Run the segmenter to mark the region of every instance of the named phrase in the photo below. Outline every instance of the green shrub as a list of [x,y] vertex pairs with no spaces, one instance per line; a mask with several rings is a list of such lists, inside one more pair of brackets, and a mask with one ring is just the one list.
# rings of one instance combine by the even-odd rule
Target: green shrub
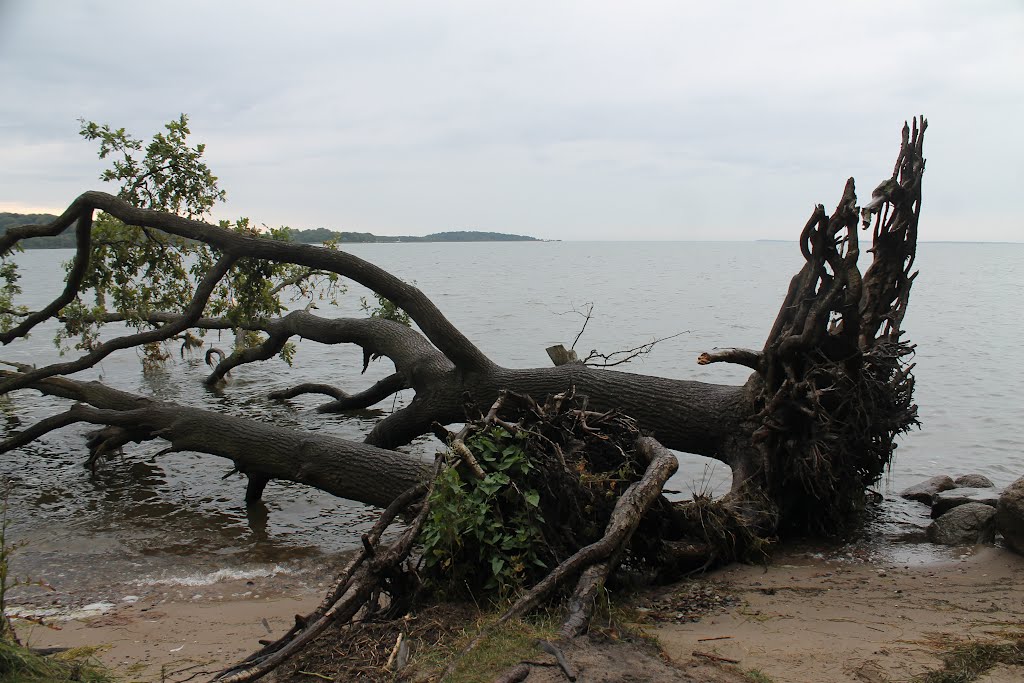
[[525,447],[525,438],[500,427],[494,427],[466,439],[466,445],[476,456],[485,476],[480,480],[453,454],[449,453],[449,466],[440,474],[431,497],[431,512],[420,536],[427,575],[435,588],[449,594],[493,595],[505,598],[547,571],[551,557],[547,554],[541,525],[545,522],[540,510],[540,494],[535,488],[523,488],[522,483],[535,468]]

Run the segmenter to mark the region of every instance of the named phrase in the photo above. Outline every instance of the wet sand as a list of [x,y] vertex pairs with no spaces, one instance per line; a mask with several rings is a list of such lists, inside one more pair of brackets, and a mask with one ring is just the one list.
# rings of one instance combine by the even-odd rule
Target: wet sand
[[321,591],[313,593],[300,586],[265,596],[251,582],[229,581],[205,587],[192,598],[171,594],[114,606],[101,614],[82,614],[76,618],[51,622],[60,626],[60,631],[37,627],[19,629],[23,641],[34,647],[99,647],[97,657],[130,682],[205,680],[228,664],[239,660],[258,648],[258,640],[280,636],[293,625],[294,615],[309,613],[319,602]]
[[[674,661],[681,663],[702,659],[694,651],[738,661],[737,668],[759,670],[777,682],[877,683],[909,680],[923,672],[941,667],[940,652],[964,640],[989,641],[1024,636],[1024,558],[1002,549],[986,547],[958,559],[935,564],[879,564],[841,559],[825,560],[810,554],[779,557],[770,568],[732,565],[705,578],[719,593],[734,595],[737,603],[694,623],[663,623],[648,627]],[[1024,667],[1002,668],[1007,681],[1024,681]]]
[[[700,579],[719,594],[733,596],[728,605],[693,622],[685,619],[645,623],[642,628],[659,639],[670,658],[700,680],[717,680],[710,670],[724,666],[692,653],[701,652],[740,662],[733,668],[762,671],[777,682],[816,682],[857,683],[905,680],[940,665],[938,654],[952,643],[968,639],[991,640],[1024,634],[1024,558],[998,548],[983,548],[948,561],[915,565],[845,557],[823,558],[817,553],[793,553],[778,557],[771,567],[732,565]],[[210,673],[256,649],[258,639],[277,636],[291,626],[295,614],[307,612],[317,603],[322,587],[293,584],[261,595],[261,586],[238,582],[224,582],[207,588],[205,597],[154,596],[132,604],[122,604],[101,615],[85,616],[62,623],[62,631],[39,629],[21,631],[34,646],[102,646],[99,657],[131,681],[205,680]],[[997,673],[1011,677],[1005,680],[1024,680],[1024,670]],[[661,590],[666,597],[681,589],[678,585]]]

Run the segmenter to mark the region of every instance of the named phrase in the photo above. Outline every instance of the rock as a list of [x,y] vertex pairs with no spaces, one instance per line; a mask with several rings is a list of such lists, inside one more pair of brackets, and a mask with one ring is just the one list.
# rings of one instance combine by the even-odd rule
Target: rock
[[994,483],[989,479],[983,475],[975,473],[957,476],[954,480],[956,487],[969,488],[994,488]]
[[933,496],[931,517],[938,518],[953,508],[968,503],[981,503],[995,507],[998,503],[1000,492],[995,489],[961,488],[956,488],[937,493]]
[[969,545],[994,542],[996,526],[995,520],[996,510],[991,506],[981,503],[967,503],[953,508],[937,519],[927,529],[927,537],[934,543],[946,545]]
[[1024,555],[1024,477],[1021,477],[1006,488],[1000,497],[997,506],[997,526],[1005,541],[1007,546],[1019,553]]
[[956,488],[956,485],[951,477],[944,475],[939,475],[931,478],[925,481],[904,490],[899,494],[903,498],[925,503],[930,505],[935,494],[950,489]]

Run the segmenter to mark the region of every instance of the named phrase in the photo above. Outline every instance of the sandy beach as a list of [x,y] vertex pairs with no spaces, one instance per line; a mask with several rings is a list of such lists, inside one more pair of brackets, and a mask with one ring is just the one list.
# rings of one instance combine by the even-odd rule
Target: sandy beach
[[[993,641],[1024,636],[1024,558],[1003,549],[984,547],[951,561],[917,565],[879,564],[841,559],[821,560],[812,553],[779,557],[770,567],[732,565],[705,578],[719,594],[734,596],[735,604],[688,623],[684,620],[655,623],[649,629],[673,660],[681,663],[695,659],[692,652],[702,652],[737,661],[739,669],[760,671],[776,682],[880,683],[911,680],[914,676],[942,666],[938,655],[952,645],[966,640]],[[991,672],[985,682],[1024,680],[1024,669],[1019,668],[1000,680],[998,671]]]
[[[940,666],[939,653],[964,640],[989,641],[1024,636],[1024,558],[998,548],[984,547],[950,554],[946,560],[907,565],[840,555],[825,557],[814,551],[783,553],[769,566],[731,565],[697,580],[664,587],[637,599],[642,629],[657,638],[672,661],[699,679],[713,677],[713,670],[758,671],[778,682],[880,683],[905,680]],[[123,675],[126,681],[169,681],[202,680],[228,662],[234,661],[256,648],[258,639],[279,635],[291,625],[295,614],[310,611],[320,594],[299,584],[260,587],[259,582],[229,581],[214,585],[191,598],[179,593],[116,606],[102,614],[86,615],[60,623],[61,631],[37,628],[21,631],[33,646],[100,647],[99,658]],[[1024,680],[1024,671],[1001,667],[982,680],[988,682]],[[691,598],[695,591],[719,596],[708,608],[694,609]]]
[[97,658],[120,674],[126,682],[206,680],[225,664],[239,660],[259,647],[258,640],[287,630],[294,622],[294,615],[308,613],[319,602],[320,594],[301,587],[283,590],[271,588],[271,594],[261,594],[259,587],[243,581],[227,581],[196,592],[193,598],[172,594],[116,605],[99,614],[83,614],[67,620],[51,620],[60,630],[37,627],[20,629],[22,640],[33,647],[98,647]]

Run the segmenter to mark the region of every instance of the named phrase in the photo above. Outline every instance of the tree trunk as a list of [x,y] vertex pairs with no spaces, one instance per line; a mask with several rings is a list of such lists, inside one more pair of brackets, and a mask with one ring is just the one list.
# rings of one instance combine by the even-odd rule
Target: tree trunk
[[[128,224],[207,244],[220,256],[202,277],[192,300],[181,311],[119,313],[148,321],[152,328],[95,345],[80,359],[39,368],[24,367],[0,376],[0,394],[27,387],[89,404],[47,419],[0,444],[0,451],[10,450],[66,423],[87,422],[114,428],[95,433],[90,442],[90,463],[127,442],[161,438],[173,449],[197,451],[228,458],[250,479],[247,500],[254,501],[270,478],[300,482],[357,501],[384,506],[427,474],[427,463],[394,450],[427,433],[485,411],[504,389],[539,398],[572,390],[598,412],[615,408],[635,418],[643,430],[668,448],[718,459],[732,467],[733,485],[724,505],[771,533],[777,528],[832,530],[858,508],[864,488],[880,475],[891,457],[893,437],[916,422],[912,377],[903,360],[912,350],[899,330],[912,283],[923,168],[922,145],[925,121],[906,127],[894,175],[875,190],[872,202],[859,211],[852,178],[831,217],[818,205],[799,237],[806,264],[794,278],[762,351],[732,350],[701,355],[700,363],[733,362],[754,370],[746,384],[731,386],[644,376],[568,363],[547,368],[511,369],[498,366],[453,326],[423,293],[373,265],[345,252],[254,237],[174,215],[135,208],[110,195],[85,192],[51,225],[13,228],[0,238],[0,253],[6,253],[23,238],[57,234],[75,225],[79,249],[63,295],[0,336],[4,344],[24,336],[41,321],[54,317],[80,292],[88,257],[93,212],[99,208]],[[94,365],[116,349],[167,340],[190,328],[260,330],[269,335],[264,344],[223,357],[207,381],[219,383],[230,369],[274,356],[293,335],[324,343],[360,344],[367,359],[380,354],[395,362],[395,374],[356,395],[328,387],[303,385],[279,397],[317,390],[335,399],[325,409],[366,407],[405,387],[416,392],[410,404],[379,422],[363,443],[298,431],[138,397],[95,384],[59,377]],[[266,259],[336,273],[363,284],[405,310],[423,333],[381,318],[327,320],[299,310],[278,319],[231,320],[203,317],[211,293],[229,270],[244,259]],[[859,271],[858,220],[872,228],[874,262],[863,277]]]

